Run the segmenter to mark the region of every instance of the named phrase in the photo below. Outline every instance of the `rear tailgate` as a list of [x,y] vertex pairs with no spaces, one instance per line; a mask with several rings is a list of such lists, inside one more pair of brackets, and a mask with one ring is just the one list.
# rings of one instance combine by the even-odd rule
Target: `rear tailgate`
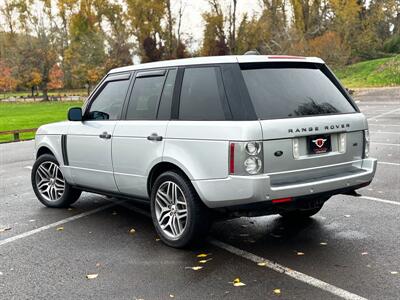
[[[365,117],[359,113],[351,114],[328,116],[321,116],[300,118],[279,120],[260,120],[263,136],[264,162],[264,172],[271,175],[271,182],[272,186],[287,185],[293,183],[316,179],[315,180],[341,173],[344,174],[354,172],[360,169],[362,161],[364,137],[363,130],[367,129]],[[316,140],[320,136],[324,137],[326,143],[330,142],[330,147],[329,151],[322,153],[315,153],[311,151],[309,143]]]
[[264,173],[269,174],[272,186],[285,186],[349,175],[353,173],[362,172],[362,160],[364,148],[364,132],[367,128],[367,121],[332,73],[323,63],[318,63],[302,60],[303,61],[263,62],[240,63],[243,77],[255,112],[262,126],[264,157]]

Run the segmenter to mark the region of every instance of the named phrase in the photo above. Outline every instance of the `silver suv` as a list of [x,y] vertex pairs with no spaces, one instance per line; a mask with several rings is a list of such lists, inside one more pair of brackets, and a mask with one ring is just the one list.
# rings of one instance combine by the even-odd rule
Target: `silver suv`
[[317,213],[331,196],[337,194],[355,194],[355,190],[370,183],[375,173],[377,161],[369,157],[369,138],[367,121],[347,92],[321,59],[304,57],[246,55],[240,56],[208,57],[158,62],[118,68],[110,71],[96,87],[82,108],[71,108],[68,113],[68,121],[41,126],[36,135],[36,160],[32,172],[32,186],[39,200],[48,207],[66,207],[75,202],[83,191],[130,199],[141,199],[149,202],[155,228],[163,241],[172,247],[183,247],[203,237],[215,217],[255,216],[273,214],[296,219],[305,218]]

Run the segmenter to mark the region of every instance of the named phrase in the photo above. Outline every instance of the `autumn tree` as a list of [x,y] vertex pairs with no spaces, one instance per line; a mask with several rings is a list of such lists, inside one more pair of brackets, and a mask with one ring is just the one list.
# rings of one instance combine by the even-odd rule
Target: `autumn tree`
[[16,87],[18,82],[17,81],[13,76],[11,67],[7,66],[3,61],[0,61],[0,90],[4,93],[15,90]]
[[100,80],[102,76],[105,72],[104,67],[104,63],[106,59],[105,47],[104,44],[105,40],[100,28],[98,19],[95,14],[93,2],[89,0],[81,0],[78,11],[71,16],[69,31],[70,33],[70,44],[65,54],[65,59],[71,68],[72,80],[72,87],[77,88],[81,88],[86,84],[91,84]]

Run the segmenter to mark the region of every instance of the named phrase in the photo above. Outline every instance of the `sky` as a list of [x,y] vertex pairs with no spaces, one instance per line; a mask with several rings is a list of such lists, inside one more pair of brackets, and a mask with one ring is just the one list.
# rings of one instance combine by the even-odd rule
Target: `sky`
[[[189,34],[193,37],[194,43],[191,48],[199,48],[203,34],[204,24],[201,14],[210,8],[207,0],[182,0],[184,4],[184,14],[182,20],[182,33]],[[245,13],[252,15],[259,12],[260,10],[259,0],[238,0],[237,8],[238,16],[239,21],[241,16]],[[181,0],[172,0],[172,7],[175,14],[179,9]],[[222,2],[225,6],[226,10],[224,11],[228,11],[228,6],[231,1],[227,0],[223,0]]]

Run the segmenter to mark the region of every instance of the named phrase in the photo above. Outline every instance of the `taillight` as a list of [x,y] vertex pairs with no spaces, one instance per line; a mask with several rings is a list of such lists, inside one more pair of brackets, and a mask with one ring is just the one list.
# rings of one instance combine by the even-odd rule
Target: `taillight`
[[229,146],[229,173],[233,175],[255,175],[259,174],[263,172],[263,161],[262,142],[256,141],[252,141],[250,142],[231,142]]
[[364,152],[363,154],[364,158],[368,158],[369,157],[370,147],[370,141],[369,130],[364,130]]
[[235,172],[235,143],[230,143],[230,147],[229,160],[229,172],[230,174],[234,174]]

